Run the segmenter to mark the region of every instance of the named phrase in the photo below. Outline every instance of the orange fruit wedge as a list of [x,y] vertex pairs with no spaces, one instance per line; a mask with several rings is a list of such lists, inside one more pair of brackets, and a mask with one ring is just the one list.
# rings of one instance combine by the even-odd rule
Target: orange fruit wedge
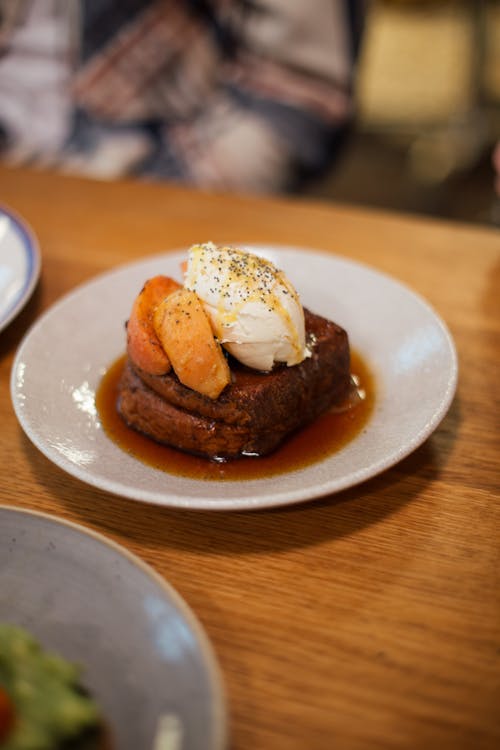
[[184,385],[212,399],[216,399],[231,379],[229,367],[221,347],[214,336],[209,319],[198,296],[191,290],[182,288],[167,296],[156,308],[153,319],[154,328],[160,342],[170,361],[176,375]]
[[135,365],[152,375],[161,375],[167,373],[171,367],[169,359],[162,346],[155,331],[153,323],[153,315],[158,305],[169,295],[180,288],[180,284],[170,277],[159,275],[146,281],[141,291],[135,300],[132,309],[127,325],[127,353]]

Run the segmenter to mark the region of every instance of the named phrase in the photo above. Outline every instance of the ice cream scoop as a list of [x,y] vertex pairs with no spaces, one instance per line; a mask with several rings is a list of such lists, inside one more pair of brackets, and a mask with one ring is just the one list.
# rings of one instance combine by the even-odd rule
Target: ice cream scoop
[[269,371],[275,362],[285,363],[289,366],[297,364],[310,355],[305,339],[304,312],[297,293],[285,274],[274,266],[270,261],[259,256],[230,246],[218,246],[210,242],[192,246],[189,251],[184,285],[195,292],[202,301],[210,319],[214,333],[225,349],[243,364],[258,370]]

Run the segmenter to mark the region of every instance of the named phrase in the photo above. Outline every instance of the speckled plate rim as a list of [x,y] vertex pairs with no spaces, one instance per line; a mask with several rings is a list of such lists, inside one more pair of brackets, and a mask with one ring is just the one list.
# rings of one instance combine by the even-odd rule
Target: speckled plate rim
[[32,295],[40,276],[41,268],[41,256],[38,241],[31,227],[10,208],[0,205],[0,219],[6,216],[20,240],[22,249],[26,256],[27,268],[26,272],[22,279],[22,285],[16,295],[3,310],[0,304],[0,332],[8,326],[24,307]]
[[[292,279],[303,299],[314,311],[331,317],[348,330],[352,342],[374,371],[377,383],[377,396],[374,412],[364,432],[336,454],[306,468],[267,478],[242,481],[203,481],[168,475],[143,464],[122,451],[108,438],[92,434],[91,438],[101,440],[100,448],[108,455],[97,468],[68,458],[67,454],[44,437],[35,400],[24,382],[31,350],[42,347],[43,335],[55,326],[65,326],[64,317],[79,321],[79,309],[91,296],[106,293],[108,308],[118,302],[118,287],[127,286],[127,306],[118,312],[112,352],[92,368],[94,380],[98,381],[107,367],[124,349],[123,322],[127,316],[132,299],[146,277],[160,272],[178,276],[178,267],[187,250],[172,250],[117,267],[74,289],[46,311],[26,335],[17,352],[11,375],[11,396],[18,420],[31,441],[56,465],[86,483],[125,498],[164,506],[196,510],[251,510],[291,504],[332,494],[359,484],[395,465],[421,445],[438,426],[450,407],[457,386],[458,364],[454,343],[447,326],[427,301],[404,284],[376,269],[343,256],[320,250],[273,244],[246,244],[247,248],[266,255],[288,272],[290,264],[307,271],[303,279],[292,273]],[[419,403],[419,427],[408,423],[405,435],[388,447],[379,427],[390,428],[386,412],[390,405],[387,381],[389,370],[386,362],[377,358],[387,344],[377,328],[376,310],[392,296],[397,307],[396,326],[399,319],[404,320],[405,306],[418,321],[422,320],[437,343],[442,362],[434,375],[439,377],[441,383],[425,391]],[[320,305],[318,292],[324,285],[315,278],[311,288],[310,268],[317,265],[321,276],[325,265],[339,276],[334,311]],[[342,310],[342,299],[349,307],[347,278],[372,294],[372,306],[353,314]],[[376,425],[375,443],[361,460],[352,461],[352,451],[364,452],[367,434],[372,435]],[[100,330],[101,337],[112,323],[107,318]],[[120,465],[114,477],[110,473],[113,461]],[[74,440],[85,442],[80,430]],[[390,393],[390,399],[401,394]]]
[[165,597],[172,602],[183,618],[194,636],[207,673],[210,679],[213,707],[214,724],[213,741],[210,746],[215,750],[226,750],[228,738],[228,725],[227,702],[222,674],[212,645],[204,629],[193,611],[174,587],[147,563],[129,550],[105,535],[91,528],[46,512],[0,503],[0,511],[5,511],[28,517],[39,517],[52,524],[92,538],[99,544],[106,546],[122,557],[127,558],[131,564],[140,569],[163,591]]

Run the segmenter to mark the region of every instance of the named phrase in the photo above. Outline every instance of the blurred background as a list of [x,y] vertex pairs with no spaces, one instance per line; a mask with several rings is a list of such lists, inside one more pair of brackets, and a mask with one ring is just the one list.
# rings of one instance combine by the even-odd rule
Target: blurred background
[[500,225],[500,202],[494,191],[494,175],[491,159],[493,147],[500,138],[500,0],[373,0],[367,4],[367,16],[357,75],[357,117],[353,131],[334,169],[309,187],[310,195],[334,200],[489,225]]
[[[5,127],[3,156],[12,164],[27,162],[110,179],[125,173],[155,178],[186,179],[204,186],[274,190],[285,189],[288,151],[299,164],[313,167],[314,179],[295,186],[312,197],[500,227],[500,149],[496,193],[492,154],[496,143],[500,143],[500,0],[363,0],[366,16],[355,78],[355,118],[344,139],[344,124],[350,110],[348,65],[342,56],[333,10],[345,5],[328,0],[304,6],[299,0],[213,2],[192,0],[177,4],[151,0],[73,0],[0,0],[0,30],[5,42],[2,110],[5,122],[18,124],[19,149]],[[339,147],[332,150],[334,163],[326,168],[330,146],[321,145],[332,120],[317,111],[336,108]],[[187,29],[210,41],[195,48],[171,32],[179,26],[176,9]],[[234,63],[235,78],[221,78],[226,88],[216,86],[219,61]],[[231,10],[238,10],[241,27],[231,37]],[[354,19],[360,0],[349,0],[350,14]],[[308,62],[301,67],[297,38]],[[47,71],[42,84],[37,85],[38,71]],[[219,16],[230,25],[211,26]],[[168,85],[162,86],[164,71],[169,71]],[[238,55],[233,56],[231,43],[236,39]],[[346,76],[334,79],[345,68]]]

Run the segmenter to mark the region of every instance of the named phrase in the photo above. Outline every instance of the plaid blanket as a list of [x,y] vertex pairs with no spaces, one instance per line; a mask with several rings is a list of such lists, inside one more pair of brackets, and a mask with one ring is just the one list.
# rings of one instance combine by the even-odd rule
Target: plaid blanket
[[337,144],[352,116],[352,79],[359,28],[360,4],[350,0],[163,0],[6,0],[0,37],[0,120],[4,133],[4,158],[106,178],[129,174],[160,179],[176,179],[213,189],[251,191],[279,191],[293,188],[304,176],[319,173],[334,157]]

